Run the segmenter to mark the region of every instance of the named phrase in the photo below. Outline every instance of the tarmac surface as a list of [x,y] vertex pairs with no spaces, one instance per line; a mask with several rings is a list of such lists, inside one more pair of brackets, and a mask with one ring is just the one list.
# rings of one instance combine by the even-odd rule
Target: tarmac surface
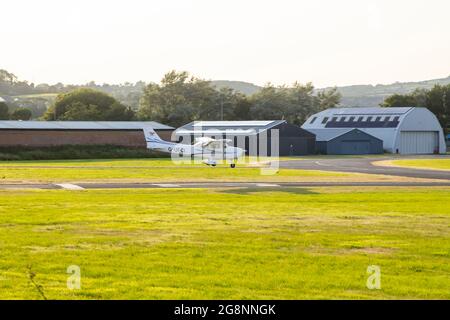
[[284,168],[310,170],[316,170],[342,172],[352,172],[370,174],[376,174],[394,176],[430,179],[436,179],[450,181],[450,171],[438,170],[429,170],[421,169],[380,166],[373,165],[372,163],[377,161],[388,160],[420,159],[450,159],[450,155],[423,156],[419,156],[386,157],[360,158],[331,158],[304,160],[280,161],[280,168]]
[[77,183],[79,184],[63,183],[56,184],[48,183],[12,183],[0,184],[0,189],[58,189],[73,190],[96,189],[117,189],[121,188],[128,189],[165,188],[279,188],[302,187],[328,187],[351,186],[384,186],[388,187],[429,186],[450,186],[450,171],[438,170],[428,170],[408,168],[377,166],[372,162],[385,160],[412,159],[450,159],[450,155],[438,155],[434,156],[409,156],[364,157],[356,158],[352,157],[326,158],[319,158],[315,157],[310,159],[279,161],[280,168],[342,172],[351,172],[404,177],[430,179],[438,180],[434,182],[426,182],[416,181],[412,182],[398,181],[364,182],[272,182],[268,183],[264,182],[194,182],[149,183],[130,183],[126,182],[96,183]]
[[440,182],[301,182],[297,183],[293,182],[270,183],[222,182],[194,183],[99,183],[61,184],[4,184],[0,185],[0,189],[57,189],[74,190],[97,189],[145,189],[168,188],[203,188],[207,189],[216,188],[238,188],[257,189],[268,188],[273,189],[278,188],[309,187],[349,187],[353,186],[370,187],[444,187],[450,187],[450,181],[444,181]]

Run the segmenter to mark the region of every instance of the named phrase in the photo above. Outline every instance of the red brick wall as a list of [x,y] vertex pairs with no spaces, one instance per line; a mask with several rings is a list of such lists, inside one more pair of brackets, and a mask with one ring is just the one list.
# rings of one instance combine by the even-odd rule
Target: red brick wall
[[[124,146],[135,147],[146,147],[143,131],[139,130],[135,131],[117,130],[0,130],[0,146],[34,146],[39,147],[48,146],[71,145],[100,145],[104,144]],[[162,139],[169,141],[172,131],[168,130],[161,131],[155,130]]]

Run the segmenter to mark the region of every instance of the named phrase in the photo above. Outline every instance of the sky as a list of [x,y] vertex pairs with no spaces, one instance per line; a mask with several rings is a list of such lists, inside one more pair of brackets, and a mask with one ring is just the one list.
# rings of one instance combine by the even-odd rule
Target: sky
[[262,85],[270,82],[276,85],[311,82],[317,87],[418,81],[450,76],[450,1],[446,0],[249,0],[104,0],[3,0],[0,9],[0,68],[14,73],[21,79],[37,83],[65,83],[80,84],[92,81],[99,83],[118,83],[140,81],[157,82],[170,70],[185,70],[200,78],[215,80],[240,80]]

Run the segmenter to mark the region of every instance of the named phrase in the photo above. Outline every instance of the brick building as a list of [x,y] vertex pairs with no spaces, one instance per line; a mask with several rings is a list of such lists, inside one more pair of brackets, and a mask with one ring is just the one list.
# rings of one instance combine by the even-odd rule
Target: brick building
[[143,133],[142,128],[146,126],[150,126],[160,135],[162,139],[170,140],[174,128],[152,121],[44,121],[0,121],[0,147],[13,146],[22,146],[39,147],[69,145],[112,145],[134,147],[141,147],[145,148],[146,144]]

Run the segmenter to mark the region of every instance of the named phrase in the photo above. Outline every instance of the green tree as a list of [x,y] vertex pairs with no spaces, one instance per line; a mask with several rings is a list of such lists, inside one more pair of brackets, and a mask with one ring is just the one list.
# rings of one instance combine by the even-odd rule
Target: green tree
[[164,75],[160,85],[153,83],[146,86],[141,99],[138,115],[140,119],[157,121],[177,127],[194,120],[219,120],[221,116],[221,109],[223,105],[224,119],[231,119],[233,116],[233,109],[237,94],[230,89],[226,88],[219,90],[212,86],[210,82],[190,76],[188,72],[180,72],[172,71]]
[[88,120],[97,121],[126,121],[134,119],[134,112],[128,107],[118,102],[117,100],[105,93],[91,89],[85,88],[77,89],[71,92],[58,95],[55,102],[47,111],[44,116],[44,120],[79,120],[84,121]]
[[297,124],[301,124],[312,114],[327,108],[335,107],[340,102],[340,94],[334,89],[323,91],[316,95],[314,93],[314,88],[312,84],[308,83],[304,85],[295,82],[291,87],[284,86],[276,87],[270,84],[266,86],[260,91],[252,95],[250,98],[252,105],[250,111],[254,118],[268,120],[284,119],[291,123]]
[[429,110],[435,114],[441,125],[446,133],[450,133],[450,85],[443,86],[441,85],[435,85],[432,89],[427,92],[426,101],[426,106]]
[[9,113],[9,108],[7,104],[5,102],[1,101],[0,102],[0,120],[8,120],[10,116]]
[[15,109],[11,114],[10,118],[13,120],[30,120],[32,116],[32,113],[30,109],[20,107],[20,108]]
[[425,107],[435,114],[445,132],[448,133],[450,128],[450,85],[435,85],[432,89],[428,90],[421,89],[405,95],[397,94],[387,97],[381,106],[386,107]]
[[341,94],[336,87],[326,90],[322,90],[318,92],[317,97],[319,105],[319,109],[322,110],[335,107],[340,103],[342,96]]
[[413,95],[394,94],[386,98],[382,104],[380,105],[383,107],[409,107],[416,106],[416,101]]

